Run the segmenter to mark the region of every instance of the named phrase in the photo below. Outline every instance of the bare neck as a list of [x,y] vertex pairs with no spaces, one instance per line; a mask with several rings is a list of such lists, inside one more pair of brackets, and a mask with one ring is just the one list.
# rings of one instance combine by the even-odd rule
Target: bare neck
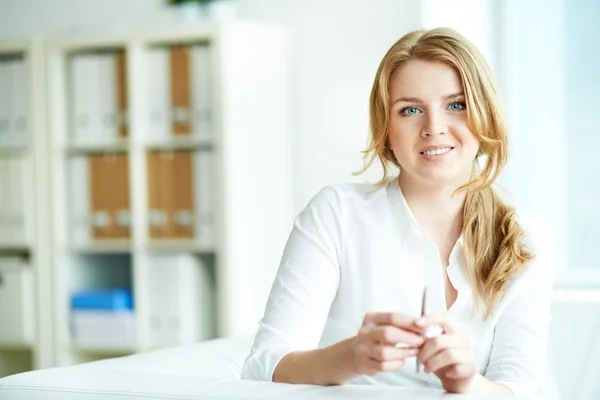
[[458,186],[426,186],[421,183],[409,178],[402,179],[402,174],[398,181],[407,203],[418,222],[422,225],[431,237],[439,244],[443,242],[455,243],[461,234],[463,222],[463,209],[465,201],[465,196],[464,192],[454,193]]

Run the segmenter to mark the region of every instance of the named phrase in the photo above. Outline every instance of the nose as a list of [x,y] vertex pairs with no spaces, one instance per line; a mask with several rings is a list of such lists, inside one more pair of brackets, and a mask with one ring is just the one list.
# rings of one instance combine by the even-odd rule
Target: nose
[[443,114],[444,113],[434,112],[427,113],[421,133],[423,137],[429,137],[434,136],[439,134],[442,135],[447,133],[448,127]]

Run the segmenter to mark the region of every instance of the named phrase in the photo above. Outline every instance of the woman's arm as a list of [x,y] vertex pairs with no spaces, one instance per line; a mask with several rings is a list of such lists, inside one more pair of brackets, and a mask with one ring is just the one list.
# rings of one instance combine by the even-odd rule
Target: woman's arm
[[349,338],[335,344],[319,349],[304,351],[293,352],[284,356],[276,368],[273,377],[273,382],[304,384],[329,385],[336,385],[345,383],[353,379],[358,375],[355,369],[354,362],[351,349],[353,338]]
[[[406,358],[417,355],[418,347],[422,345],[424,341],[422,337],[423,329],[415,324],[416,318],[398,313],[368,313],[365,317],[357,335],[322,349],[300,352],[294,352],[285,356],[278,365],[274,374],[273,380],[277,382],[329,385],[342,384],[360,375],[374,375],[381,372],[393,371],[403,367]],[[400,348],[396,347],[399,342],[406,345]]]
[[493,382],[487,379],[480,374],[477,374],[470,388],[466,393],[471,394],[513,394],[513,392],[506,386],[502,384]]
[[286,245],[279,268],[270,292],[263,318],[259,322],[259,328],[256,334],[254,343],[242,369],[242,379],[272,381],[275,369],[288,353],[308,351],[317,348],[332,303],[335,298],[339,283],[339,269],[338,254],[340,247],[340,236],[342,220],[339,194],[333,187],[326,187],[317,194],[295,220],[293,228]]

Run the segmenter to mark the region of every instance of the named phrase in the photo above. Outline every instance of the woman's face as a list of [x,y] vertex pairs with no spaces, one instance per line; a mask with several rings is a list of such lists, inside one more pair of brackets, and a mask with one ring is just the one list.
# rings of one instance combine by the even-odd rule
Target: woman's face
[[402,179],[415,179],[426,184],[442,185],[447,184],[459,186],[469,181],[472,164],[477,154],[479,146],[478,141],[468,128],[465,98],[458,75],[452,68],[442,63],[417,60],[410,60],[395,71],[391,78],[390,87],[391,115],[388,131],[389,145],[402,169]]

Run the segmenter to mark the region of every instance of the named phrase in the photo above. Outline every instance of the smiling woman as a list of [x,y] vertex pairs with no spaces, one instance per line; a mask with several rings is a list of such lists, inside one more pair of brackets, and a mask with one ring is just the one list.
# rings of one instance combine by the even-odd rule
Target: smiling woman
[[[483,57],[471,43],[450,28],[410,32],[393,45],[382,60],[375,77],[370,102],[371,143],[365,152],[366,169],[377,160],[382,163],[384,175],[377,184],[341,184],[328,186],[318,193],[297,217],[282,258],[255,340],[242,372],[242,378],[293,383],[331,384],[356,383],[434,387],[460,393],[542,394],[541,376],[544,370],[554,261],[548,244],[533,224],[520,217],[496,195],[492,186],[507,160],[508,140],[494,79]],[[441,327],[441,334],[434,338],[426,333],[434,326]],[[478,155],[486,155],[481,169]]]

